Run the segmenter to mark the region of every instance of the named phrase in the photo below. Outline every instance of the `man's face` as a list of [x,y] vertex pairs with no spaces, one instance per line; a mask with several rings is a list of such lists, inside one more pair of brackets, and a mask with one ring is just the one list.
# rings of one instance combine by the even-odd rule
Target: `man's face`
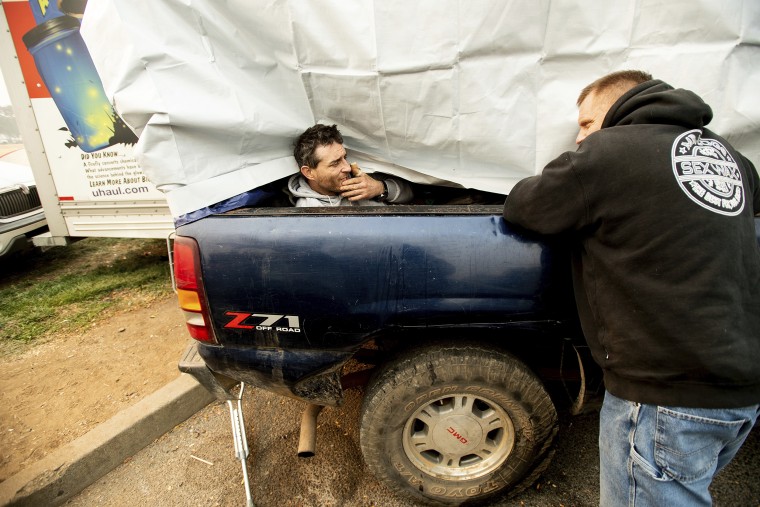
[[591,91],[580,104],[578,118],[579,132],[575,142],[579,144],[587,137],[591,134],[601,129],[605,117],[615,100],[610,100],[609,94],[603,94],[599,95],[596,91]]
[[342,145],[338,143],[334,143],[324,146],[320,146],[315,150],[315,154],[319,162],[315,169],[304,165],[301,169],[302,174],[306,177],[311,188],[315,191],[321,194],[334,196],[340,194],[340,187],[342,182],[351,177],[351,169],[349,164],[346,159],[346,151]]

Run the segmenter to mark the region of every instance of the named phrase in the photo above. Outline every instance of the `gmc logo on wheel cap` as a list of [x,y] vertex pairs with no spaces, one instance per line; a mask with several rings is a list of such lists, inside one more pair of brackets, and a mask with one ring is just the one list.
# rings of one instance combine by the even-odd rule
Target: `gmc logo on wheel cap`
[[456,431],[453,427],[450,427],[446,430],[459,441],[463,444],[465,444],[469,441],[465,437]]

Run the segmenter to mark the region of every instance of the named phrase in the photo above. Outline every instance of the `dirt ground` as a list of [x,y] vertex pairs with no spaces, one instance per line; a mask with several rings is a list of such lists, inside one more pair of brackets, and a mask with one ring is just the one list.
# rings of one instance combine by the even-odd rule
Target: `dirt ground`
[[[359,424],[362,389],[349,389],[342,407],[328,407],[318,416],[316,456],[306,459],[297,457],[300,416],[306,403],[248,387],[242,399],[250,453],[246,464],[255,507],[414,507],[418,505],[398,496],[372,476],[364,462],[360,449]],[[141,507],[148,504],[152,507],[234,507],[246,505],[241,463],[234,456],[228,409],[222,402],[213,403],[174,428],[68,502],[65,507]],[[556,455],[545,474],[529,489],[513,497],[495,501],[492,507],[589,507],[598,504],[598,411],[582,415],[561,417]],[[737,457],[717,478],[712,488],[715,507],[760,507],[760,487],[757,480],[760,462],[760,434],[755,430]]]
[[68,336],[59,336],[20,355],[0,358],[0,483],[57,448],[72,441],[125,408],[157,390],[179,375],[177,363],[189,337],[186,331],[183,317],[173,294],[153,302],[143,302],[130,309],[115,312],[113,316],[94,324],[84,332]]

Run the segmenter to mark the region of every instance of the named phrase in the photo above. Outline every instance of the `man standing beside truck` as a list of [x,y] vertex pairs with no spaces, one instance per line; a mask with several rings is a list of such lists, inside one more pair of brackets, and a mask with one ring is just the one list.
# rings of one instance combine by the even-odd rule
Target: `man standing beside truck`
[[288,189],[294,199],[296,207],[335,206],[381,206],[387,203],[403,203],[408,202],[414,197],[410,186],[406,181],[388,177],[376,179],[360,170],[355,164],[349,164],[346,158],[346,151],[343,145],[343,137],[335,125],[316,124],[301,134],[295,144],[294,155],[301,171],[288,180]]
[[693,92],[674,88],[642,71],[621,71],[602,77],[585,88],[578,99],[578,151],[561,154],[538,175],[519,181],[505,201],[504,219],[542,234],[566,234],[572,241],[575,294],[583,330],[594,357],[604,371],[606,394],[600,417],[600,502],[601,506],[711,505],[709,486],[715,473],[731,461],[760,414],[760,254],[755,233],[754,215],[760,212],[760,179],[754,166],[724,139],[704,127],[712,120],[712,109]]

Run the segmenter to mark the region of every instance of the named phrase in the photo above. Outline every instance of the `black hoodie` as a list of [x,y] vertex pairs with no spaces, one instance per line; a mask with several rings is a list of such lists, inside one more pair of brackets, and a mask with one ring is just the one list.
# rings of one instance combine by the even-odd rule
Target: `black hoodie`
[[712,109],[693,93],[655,80],[640,84],[621,97],[608,111],[601,130],[588,136],[575,152],[564,153],[545,167],[542,174],[519,181],[508,197],[503,214],[506,220],[544,234],[567,233],[573,242],[575,293],[584,333],[597,363],[604,369],[606,389],[616,396],[636,402],[661,405],[710,408],[747,406],[760,402],[760,251],[756,238],[754,214],[760,212],[760,183],[755,167],[724,139],[704,127],[712,118]]

